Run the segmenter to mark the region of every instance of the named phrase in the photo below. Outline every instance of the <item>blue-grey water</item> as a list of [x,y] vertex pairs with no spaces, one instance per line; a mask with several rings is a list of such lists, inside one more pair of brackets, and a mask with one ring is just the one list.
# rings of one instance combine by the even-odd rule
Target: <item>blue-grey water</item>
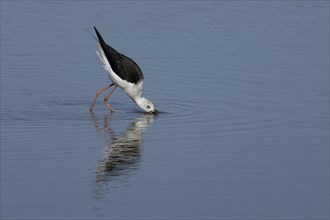
[[[103,1],[33,1],[1,1],[1,219],[247,219],[329,219],[329,1]],[[96,91],[110,83],[96,54],[96,42],[85,30],[92,31],[95,24],[108,43],[137,62],[145,74],[144,95],[153,101],[160,115],[143,115],[125,93],[118,89],[109,100],[116,112],[110,113],[102,101],[105,94],[99,98],[91,115],[89,108]]]

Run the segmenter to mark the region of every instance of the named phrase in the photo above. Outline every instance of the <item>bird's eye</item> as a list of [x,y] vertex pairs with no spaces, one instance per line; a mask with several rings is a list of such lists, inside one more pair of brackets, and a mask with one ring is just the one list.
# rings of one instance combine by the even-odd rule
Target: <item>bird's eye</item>
[[150,109],[150,106],[148,104],[147,108]]

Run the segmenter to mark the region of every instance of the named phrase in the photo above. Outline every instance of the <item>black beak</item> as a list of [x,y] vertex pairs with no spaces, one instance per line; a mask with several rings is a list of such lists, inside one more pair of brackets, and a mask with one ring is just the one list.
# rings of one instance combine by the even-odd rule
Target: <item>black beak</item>
[[155,115],[159,114],[159,111],[155,109],[153,112],[153,114],[157,114]]

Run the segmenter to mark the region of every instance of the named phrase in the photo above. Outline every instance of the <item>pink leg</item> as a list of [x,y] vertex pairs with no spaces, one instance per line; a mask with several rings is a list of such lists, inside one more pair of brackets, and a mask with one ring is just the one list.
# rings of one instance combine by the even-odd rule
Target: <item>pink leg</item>
[[92,110],[99,95],[103,92],[108,89],[115,84],[113,83],[109,85],[108,86],[101,89],[97,91],[91,106],[90,108],[90,112],[92,112]]
[[104,99],[104,102],[108,108],[109,108],[111,112],[114,112],[114,110],[111,106],[108,101],[109,97],[110,97],[117,87],[117,85],[114,86],[114,87],[110,92]]

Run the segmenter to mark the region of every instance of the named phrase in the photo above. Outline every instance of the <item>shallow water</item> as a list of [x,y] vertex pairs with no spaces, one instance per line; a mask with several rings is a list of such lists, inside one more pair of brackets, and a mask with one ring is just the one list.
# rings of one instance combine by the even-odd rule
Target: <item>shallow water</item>
[[[329,1],[181,1],[140,2],[100,1],[1,1],[1,219],[71,218],[188,219],[224,218],[247,219],[283,218],[306,219],[329,219]],[[100,96],[93,113],[88,111],[95,92],[110,83],[95,53],[96,43],[84,29],[92,30],[94,24],[112,46],[132,58],[139,64],[145,75],[144,95],[153,101],[160,115],[144,115],[121,90],[117,90],[109,101],[116,111],[110,114]]]

